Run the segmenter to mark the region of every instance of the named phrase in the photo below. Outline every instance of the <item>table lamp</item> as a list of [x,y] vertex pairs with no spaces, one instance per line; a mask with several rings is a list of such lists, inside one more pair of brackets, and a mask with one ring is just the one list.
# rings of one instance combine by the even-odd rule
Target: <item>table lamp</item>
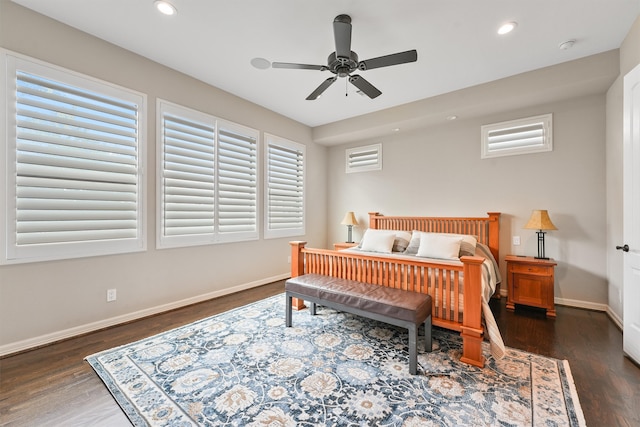
[[526,229],[536,229],[538,237],[538,254],[537,259],[550,259],[545,256],[545,230],[557,230],[557,229],[550,219],[547,210],[533,210],[530,219],[524,227]]
[[352,238],[352,229],[354,225],[358,225],[358,223],[355,217],[354,212],[350,211],[345,214],[344,218],[341,223],[343,225],[347,225],[348,231],[348,236],[347,243],[353,243]]

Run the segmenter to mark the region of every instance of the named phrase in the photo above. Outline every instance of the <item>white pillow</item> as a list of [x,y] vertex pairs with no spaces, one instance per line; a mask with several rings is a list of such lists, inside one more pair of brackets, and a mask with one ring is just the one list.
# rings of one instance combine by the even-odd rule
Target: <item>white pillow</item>
[[394,231],[387,230],[367,229],[365,232],[360,244],[360,249],[364,251],[387,253],[391,253],[396,235]]
[[420,239],[420,243],[417,254],[418,257],[422,257],[442,259],[459,259],[459,253],[462,240],[460,236],[435,233],[423,233]]
[[475,250],[477,243],[477,237],[470,235],[447,233],[441,233],[423,232],[414,230],[409,244],[404,253],[407,255],[416,255],[423,235],[438,235],[453,236],[461,239],[461,242],[459,256],[471,256],[475,255]]

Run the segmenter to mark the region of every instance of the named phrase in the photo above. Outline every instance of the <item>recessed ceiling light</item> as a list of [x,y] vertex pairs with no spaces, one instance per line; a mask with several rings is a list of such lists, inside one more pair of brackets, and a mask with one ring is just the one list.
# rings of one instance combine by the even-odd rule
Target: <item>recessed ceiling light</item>
[[177,10],[172,4],[165,0],[155,0],[154,4],[157,10],[161,13],[169,16],[177,14]]
[[393,128],[392,131],[395,132],[399,132],[400,130],[400,128]]
[[450,115],[446,117],[446,120],[451,121],[455,120],[459,117],[455,115]]
[[258,69],[263,69],[261,70],[267,69],[271,67],[271,63],[266,59],[257,57],[258,58],[255,58],[251,59],[251,65]]
[[508,33],[514,30],[517,25],[517,22],[511,21],[513,22],[508,22],[499,27],[498,32],[498,34],[503,35]]

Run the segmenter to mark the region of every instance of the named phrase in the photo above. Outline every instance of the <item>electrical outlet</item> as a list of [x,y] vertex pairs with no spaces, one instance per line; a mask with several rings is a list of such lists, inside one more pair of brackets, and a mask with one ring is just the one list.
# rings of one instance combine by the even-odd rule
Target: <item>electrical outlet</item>
[[111,302],[116,301],[117,297],[116,289],[108,289],[107,292],[107,302]]
[[512,242],[514,246],[518,246],[522,243],[521,242],[520,236],[513,236],[513,240]]
[[291,262],[291,256],[290,257],[289,255],[287,260],[289,265]]

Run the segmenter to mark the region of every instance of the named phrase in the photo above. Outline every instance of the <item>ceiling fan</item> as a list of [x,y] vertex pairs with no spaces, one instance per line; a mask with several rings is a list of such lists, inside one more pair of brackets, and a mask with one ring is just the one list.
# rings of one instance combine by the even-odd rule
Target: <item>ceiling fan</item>
[[417,50],[411,50],[360,61],[356,53],[351,50],[351,34],[352,30],[351,17],[345,14],[341,14],[334,19],[333,26],[336,51],[330,54],[327,61],[327,65],[314,65],[278,62],[272,62],[272,68],[278,68],[329,71],[336,75],[327,79],[308,96],[305,100],[315,100],[340,77],[348,77],[349,81],[361,91],[372,99],[378,97],[382,92],[358,74],[350,74],[357,70],[362,71],[417,61]]

